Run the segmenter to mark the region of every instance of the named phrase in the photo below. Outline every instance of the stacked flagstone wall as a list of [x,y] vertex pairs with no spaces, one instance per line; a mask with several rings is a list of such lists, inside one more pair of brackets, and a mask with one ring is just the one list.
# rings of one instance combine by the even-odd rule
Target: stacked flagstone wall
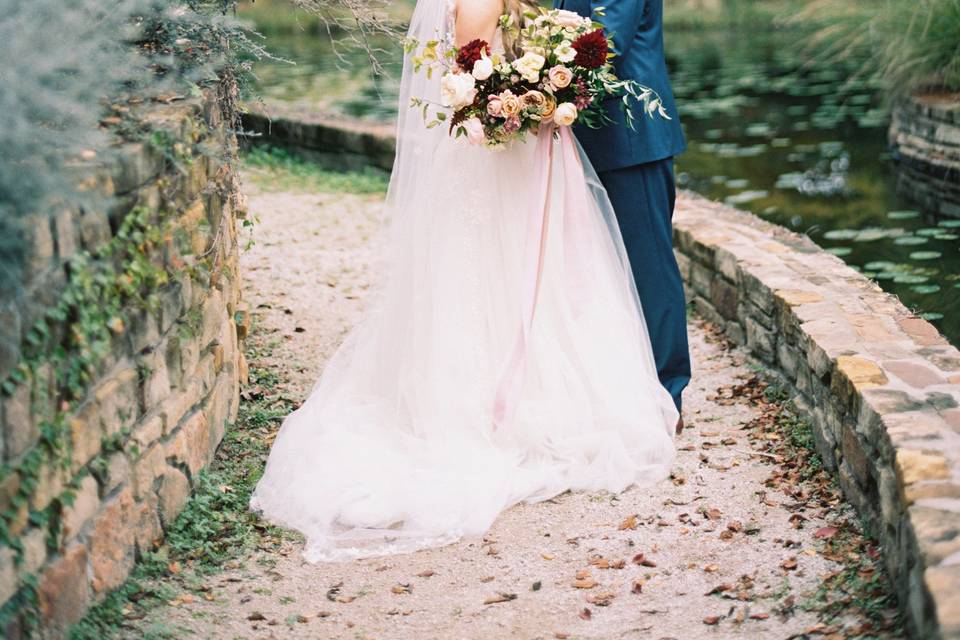
[[798,404],[811,415],[816,444],[825,464],[836,473],[845,494],[881,540],[887,564],[915,638],[960,638],[960,353],[929,323],[911,313],[897,299],[806,238],[741,212],[686,193],[680,200],[675,219],[675,244],[690,299],[700,314],[724,328],[734,342],[746,346],[759,361],[782,376],[793,387]]
[[123,582],[139,556],[153,547],[181,510],[202,468],[209,462],[238,406],[238,382],[244,373],[237,323],[239,296],[237,218],[244,213],[232,162],[233,142],[222,135],[213,105],[183,103],[140,108],[149,133],[145,142],[122,144],[115,159],[107,160],[87,186],[113,196],[102,207],[68,208],[29,221],[30,254],[20,291],[0,303],[0,628],[2,637],[61,637],[88,607]]
[[889,135],[890,144],[897,162],[897,183],[898,191],[923,206],[926,210],[960,218],[960,95],[942,96],[921,96],[903,101],[894,110]]

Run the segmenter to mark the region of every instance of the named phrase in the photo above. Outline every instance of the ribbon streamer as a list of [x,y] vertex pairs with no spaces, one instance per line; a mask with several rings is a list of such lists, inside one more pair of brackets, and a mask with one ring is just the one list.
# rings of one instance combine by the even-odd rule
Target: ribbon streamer
[[[538,161],[535,200],[529,211],[525,248],[527,261],[524,267],[520,330],[506,367],[498,384],[494,402],[494,429],[501,429],[512,420],[522,391],[533,324],[540,292],[550,221],[553,182],[554,134],[556,129],[553,123],[549,123],[539,131],[536,154]],[[559,141],[563,162],[564,196],[564,242],[568,272],[576,290],[582,288],[584,269],[577,248],[588,239],[582,234],[589,233],[589,225],[585,224],[584,217],[589,209],[589,196],[576,145],[569,127],[559,127]]]

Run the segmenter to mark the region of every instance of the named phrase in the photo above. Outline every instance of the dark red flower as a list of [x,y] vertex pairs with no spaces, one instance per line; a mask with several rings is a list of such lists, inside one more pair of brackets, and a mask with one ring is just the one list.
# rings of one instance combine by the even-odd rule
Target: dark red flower
[[602,66],[606,63],[608,51],[608,43],[602,29],[598,29],[594,31],[583,35],[572,43],[572,47],[577,53],[573,64],[586,68],[598,68]]
[[476,39],[461,47],[458,51],[456,61],[460,67],[469,72],[473,70],[473,66],[482,56],[482,51],[489,55],[491,51],[488,43],[480,39]]

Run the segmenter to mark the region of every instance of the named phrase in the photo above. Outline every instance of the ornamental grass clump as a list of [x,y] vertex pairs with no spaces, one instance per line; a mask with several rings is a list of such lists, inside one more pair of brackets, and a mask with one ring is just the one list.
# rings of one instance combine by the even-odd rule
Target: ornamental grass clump
[[817,57],[840,63],[861,60],[860,74],[879,80],[886,89],[888,97],[895,98],[918,92],[960,92],[960,0],[814,0],[790,20],[790,24],[813,27],[807,40],[811,50],[817,52]]

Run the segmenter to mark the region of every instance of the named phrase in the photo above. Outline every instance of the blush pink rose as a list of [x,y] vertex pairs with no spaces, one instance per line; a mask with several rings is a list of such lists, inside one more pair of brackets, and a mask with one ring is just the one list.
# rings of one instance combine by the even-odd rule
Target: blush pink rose
[[562,65],[557,65],[548,70],[548,78],[552,87],[556,90],[566,88],[572,82],[573,74],[571,70]]

